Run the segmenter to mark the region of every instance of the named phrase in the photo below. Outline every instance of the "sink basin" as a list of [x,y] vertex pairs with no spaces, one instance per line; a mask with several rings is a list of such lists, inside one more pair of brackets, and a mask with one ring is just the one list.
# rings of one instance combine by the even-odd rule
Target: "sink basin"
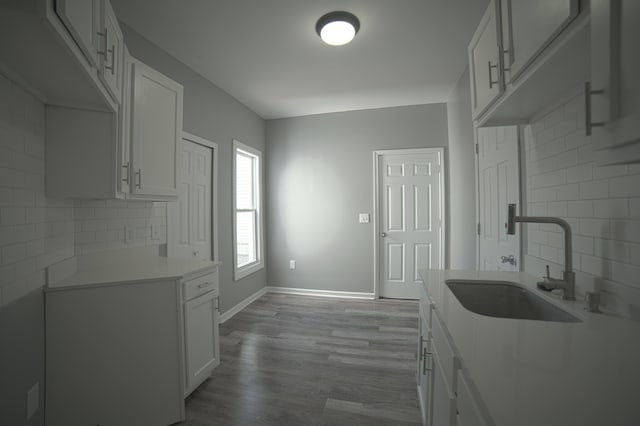
[[529,290],[513,282],[493,281],[479,281],[447,280],[446,284],[463,306],[468,310],[478,314],[492,317],[516,319],[522,319],[557,322],[581,322],[580,319],[568,313]]

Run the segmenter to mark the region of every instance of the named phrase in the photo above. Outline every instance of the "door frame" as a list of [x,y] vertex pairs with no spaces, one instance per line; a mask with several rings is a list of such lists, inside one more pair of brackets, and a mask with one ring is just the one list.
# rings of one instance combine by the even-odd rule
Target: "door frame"
[[399,149],[377,150],[373,151],[373,231],[372,229],[374,243],[373,250],[374,284],[374,299],[380,299],[380,252],[379,247],[381,238],[379,233],[380,219],[379,205],[380,207],[379,186],[380,182],[379,163],[380,158],[384,155],[398,155],[436,153],[440,154],[441,162],[441,174],[442,178],[439,187],[441,214],[441,227],[440,268],[447,264],[446,237],[446,224],[447,210],[446,202],[448,198],[445,193],[446,187],[447,168],[445,162],[445,147],[431,147],[429,148],[415,148]]
[[[182,130],[181,139],[211,149],[212,153],[211,166],[211,216],[210,220],[211,232],[211,261],[219,261],[218,238],[218,217],[217,208],[218,190],[217,186],[218,178],[218,144]],[[169,215],[175,214],[174,209],[167,205],[167,256],[170,257],[171,247],[177,240],[177,234],[170,227],[171,222]]]

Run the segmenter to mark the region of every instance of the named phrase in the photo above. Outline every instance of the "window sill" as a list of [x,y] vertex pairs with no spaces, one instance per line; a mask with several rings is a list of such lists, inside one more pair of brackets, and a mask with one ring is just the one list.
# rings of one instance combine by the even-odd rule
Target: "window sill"
[[234,281],[237,281],[250,275],[264,268],[264,262],[257,262],[259,263],[254,263],[240,268],[234,267]]

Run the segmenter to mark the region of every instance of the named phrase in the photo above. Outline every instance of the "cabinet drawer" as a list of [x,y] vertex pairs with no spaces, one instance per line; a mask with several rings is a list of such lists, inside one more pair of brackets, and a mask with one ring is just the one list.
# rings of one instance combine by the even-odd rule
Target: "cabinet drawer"
[[452,398],[457,390],[456,376],[458,365],[458,361],[452,346],[445,332],[441,322],[436,313],[434,313],[431,320],[432,322],[431,332],[432,336],[432,349],[437,355],[437,357],[441,365],[443,375],[451,396]]
[[216,271],[188,281],[183,283],[183,300],[187,301],[211,291],[218,291],[218,279]]

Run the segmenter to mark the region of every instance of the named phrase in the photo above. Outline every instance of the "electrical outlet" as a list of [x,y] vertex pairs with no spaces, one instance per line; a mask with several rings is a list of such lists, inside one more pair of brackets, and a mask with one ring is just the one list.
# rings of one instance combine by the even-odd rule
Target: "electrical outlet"
[[125,243],[130,243],[134,241],[135,239],[135,228],[129,227],[125,227]]
[[362,224],[368,224],[370,221],[370,217],[368,213],[360,213],[359,216],[359,223]]
[[29,390],[26,397],[27,399],[26,403],[27,410],[26,415],[28,420],[35,414],[39,407],[39,382],[36,382]]
[[289,263],[289,269],[293,270],[296,269],[296,261],[294,260],[290,260]]

